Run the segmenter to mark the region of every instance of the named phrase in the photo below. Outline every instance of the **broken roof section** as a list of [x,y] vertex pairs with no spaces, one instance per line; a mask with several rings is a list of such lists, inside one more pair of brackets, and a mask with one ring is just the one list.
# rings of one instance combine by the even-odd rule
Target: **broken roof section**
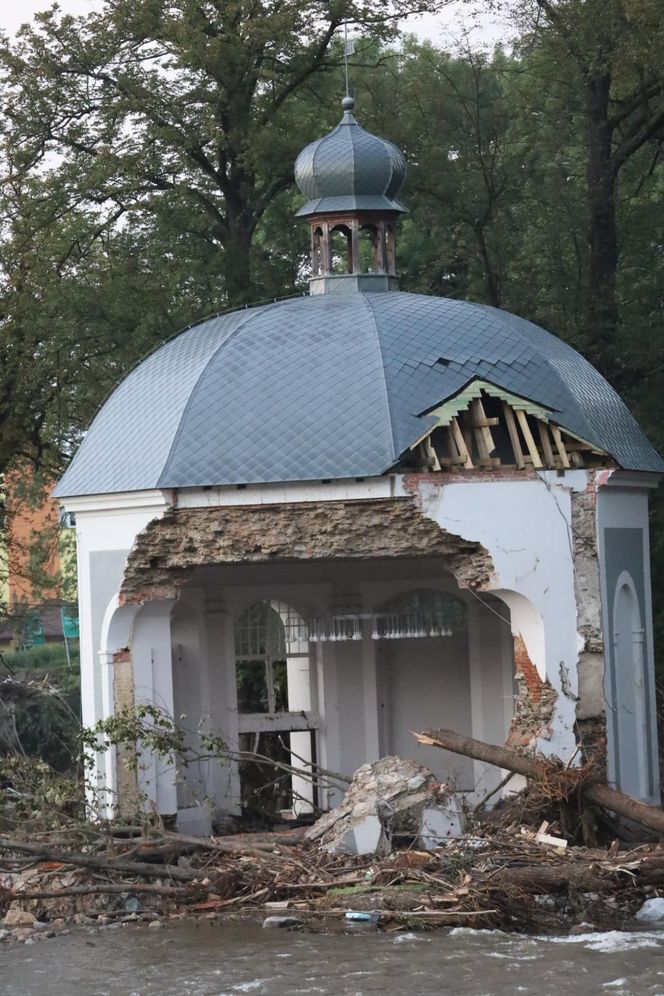
[[395,292],[387,294],[352,294],[304,297],[211,318],[188,330],[150,356],[125,378],[98,413],[79,451],[54,492],[59,497],[164,488],[376,476],[386,473],[437,421],[429,413],[478,378],[547,410],[556,424],[608,454],[624,469],[664,473],[664,464],[616,393],[598,372],[571,347],[535,325],[503,311],[462,301]]

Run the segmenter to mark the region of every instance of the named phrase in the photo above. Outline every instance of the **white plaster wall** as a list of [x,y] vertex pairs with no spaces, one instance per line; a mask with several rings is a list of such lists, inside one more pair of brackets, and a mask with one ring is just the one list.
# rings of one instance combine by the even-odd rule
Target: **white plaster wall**
[[587,479],[586,471],[572,471],[560,476],[551,471],[540,474],[537,480],[509,481],[476,481],[441,485],[423,482],[420,488],[423,512],[447,531],[482,544],[492,558],[496,573],[490,587],[510,606],[513,631],[522,635],[532,661],[559,694],[553,720],[550,739],[540,739],[538,746],[543,753],[568,759],[575,747],[574,727],[577,685],[577,663],[581,642],[576,626],[577,612],[574,584],[573,545],[571,526],[571,491],[586,489]]
[[450,728],[463,735],[472,735],[470,683],[467,640],[465,633],[446,637],[380,641],[380,653],[386,669],[385,685],[389,718],[389,734],[387,752],[414,759],[432,770],[443,781],[452,783],[458,790],[467,791],[473,789],[473,765],[470,759],[419,744],[411,733],[428,729]]
[[154,518],[162,516],[168,505],[168,495],[162,492],[144,492],[139,493],[66,499],[62,503],[66,511],[76,513],[76,525],[81,671],[82,721],[85,726],[91,726],[104,716],[97,657],[98,652],[105,649],[98,645],[99,636],[93,632],[92,618],[101,612],[102,619],[109,601],[100,606],[100,592],[93,589],[90,566],[91,553],[108,551],[123,552],[125,561],[138,533]]

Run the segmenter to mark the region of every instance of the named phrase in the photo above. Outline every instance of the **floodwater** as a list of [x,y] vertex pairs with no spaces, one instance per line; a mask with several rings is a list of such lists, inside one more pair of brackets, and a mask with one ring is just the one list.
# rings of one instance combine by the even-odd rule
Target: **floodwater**
[[590,933],[569,938],[527,938],[460,928],[448,932],[410,933],[307,934],[277,929],[264,930],[255,924],[206,921],[195,923],[179,923],[160,930],[135,925],[87,932],[0,949],[0,992],[5,996],[207,996],[326,994],[333,996],[361,996],[374,993],[389,996],[499,996],[518,993],[527,996],[627,996],[664,995],[664,931]]

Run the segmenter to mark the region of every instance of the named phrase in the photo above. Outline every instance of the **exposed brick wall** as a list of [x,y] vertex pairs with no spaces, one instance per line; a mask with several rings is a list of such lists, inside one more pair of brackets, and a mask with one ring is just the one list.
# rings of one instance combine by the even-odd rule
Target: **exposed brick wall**
[[536,668],[530,658],[523,638],[517,634],[514,638],[514,656],[515,670],[517,678],[523,680],[526,689],[530,697],[535,704],[539,704],[542,697],[542,687],[543,683]]
[[514,468],[476,469],[456,469],[452,471],[445,471],[405,474],[402,479],[403,488],[412,494],[417,495],[422,484],[429,484],[441,487],[456,483],[471,483],[513,481],[542,481],[537,473],[531,468],[518,469]]
[[514,716],[507,740],[508,745],[521,746],[532,746],[538,737],[548,737],[550,730],[550,726],[557,697],[557,694],[548,681],[543,681],[529,655],[523,638],[518,633],[514,638],[515,677],[517,688],[514,705]]
[[129,557],[121,590],[121,602],[128,603],[175,596],[197,567],[218,564],[243,563],[410,558],[439,556],[462,587],[487,588],[493,575],[493,564],[487,551],[479,544],[447,532],[423,514],[413,498],[311,502],[249,506],[228,506],[172,510],[159,519],[153,520],[139,536]]
[[[117,807],[119,816],[129,816],[136,811],[138,795],[136,771],[132,765],[135,760],[135,753],[126,748],[118,747],[116,751],[117,789]],[[124,648],[113,654],[113,669],[115,712],[126,709],[134,709],[134,692],[133,667],[130,650]]]

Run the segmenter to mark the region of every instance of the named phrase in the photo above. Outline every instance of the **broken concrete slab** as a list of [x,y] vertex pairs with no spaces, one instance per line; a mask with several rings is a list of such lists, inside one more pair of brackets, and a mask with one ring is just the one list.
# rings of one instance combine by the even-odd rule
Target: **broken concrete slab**
[[419,846],[426,850],[432,850],[443,845],[449,839],[461,836],[463,832],[463,816],[456,798],[452,796],[447,802],[434,807],[423,809],[421,832],[419,838]]
[[432,772],[412,759],[388,756],[358,769],[344,798],[339,806],[324,815],[307,832],[306,839],[318,842],[319,846],[330,852],[385,855],[391,851],[393,843],[411,842],[427,849],[433,849],[451,837],[459,836],[463,831],[461,806],[449,787],[440,783]]

